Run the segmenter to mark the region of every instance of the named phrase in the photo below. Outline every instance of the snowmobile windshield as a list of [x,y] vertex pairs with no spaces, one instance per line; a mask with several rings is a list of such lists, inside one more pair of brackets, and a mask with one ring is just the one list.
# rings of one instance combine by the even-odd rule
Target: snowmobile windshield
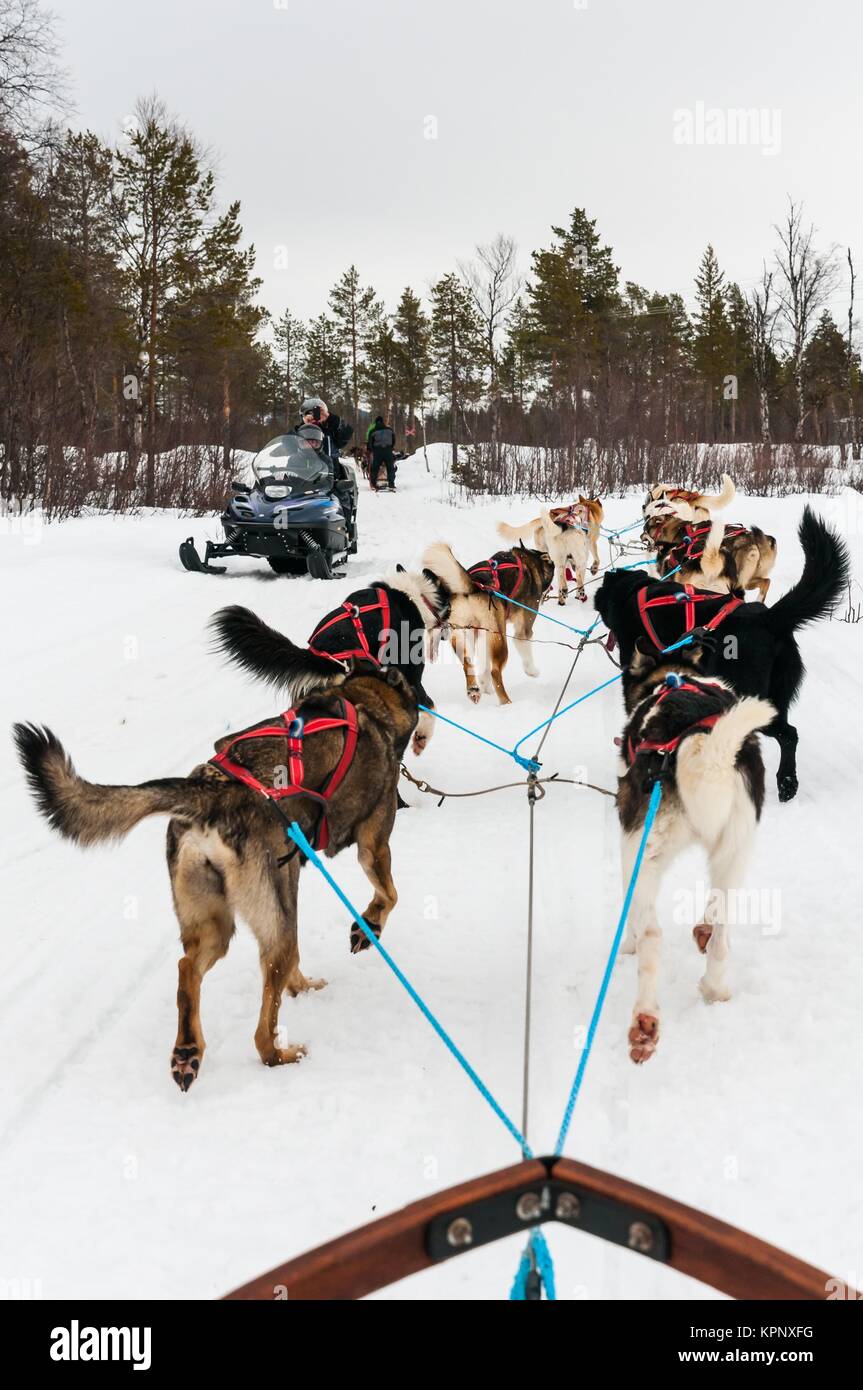
[[323,479],[328,474],[326,464],[315,450],[295,435],[287,434],[272,439],[254,458],[252,466],[256,478],[264,484],[271,481],[282,482],[294,480],[307,484]]

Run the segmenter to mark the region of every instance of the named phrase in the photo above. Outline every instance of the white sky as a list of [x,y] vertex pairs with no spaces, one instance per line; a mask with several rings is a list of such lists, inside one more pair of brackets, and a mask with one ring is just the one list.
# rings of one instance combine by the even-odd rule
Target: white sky
[[[851,244],[863,268],[859,142],[863,123],[863,21],[853,0],[537,0],[219,0],[55,0],[78,110],[73,122],[115,140],[138,95],[155,91],[218,157],[221,197],[241,199],[244,228],[257,249],[263,301],[276,314],[286,306],[306,317],[322,311],[330,285],[352,260],[392,307],[406,283],[423,293],[431,281],[501,231],[515,236],[526,268],[529,250],[549,244],[551,223],[565,223],[573,206],[584,205],[613,249],[624,278],[689,298],[701,250],[712,239],[725,272],[747,286],[757,279],[788,193],[803,200],[825,243]],[[782,148],[772,157],[757,147],[674,143],[674,111],[707,107],[779,110]],[[438,120],[438,139],[424,138],[428,115]],[[276,269],[279,247],[287,247],[287,269]],[[833,312],[845,313],[845,295],[838,293]]]

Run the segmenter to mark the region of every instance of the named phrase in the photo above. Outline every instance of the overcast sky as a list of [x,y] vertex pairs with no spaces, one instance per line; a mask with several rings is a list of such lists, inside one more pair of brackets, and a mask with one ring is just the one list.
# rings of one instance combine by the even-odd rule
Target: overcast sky
[[[272,312],[320,313],[331,284],[352,260],[392,307],[405,284],[420,290],[501,231],[517,239],[524,265],[576,205],[584,206],[612,247],[624,278],[690,298],[698,259],[710,239],[727,274],[747,287],[757,279],[788,193],[804,202],[825,243],[852,244],[863,267],[859,138],[863,129],[863,22],[853,0],[534,0],[145,0],[54,0],[77,105],[74,122],[115,141],[138,96],[155,91],[217,156],[222,198],[240,198],[245,231],[257,249],[263,301]],[[759,111],[758,143],[732,144],[730,109]],[[844,313],[844,295],[838,293],[833,311]]]

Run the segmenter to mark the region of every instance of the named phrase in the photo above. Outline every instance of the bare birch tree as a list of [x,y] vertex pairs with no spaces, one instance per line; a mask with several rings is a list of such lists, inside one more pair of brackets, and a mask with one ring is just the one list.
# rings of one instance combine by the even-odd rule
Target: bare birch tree
[[804,352],[819,312],[837,282],[834,249],[823,253],[816,250],[814,224],[805,229],[803,222],[803,206],[790,199],[785,221],[775,228],[781,245],[776,253],[776,265],[779,277],[778,294],[780,315],[786,326],[796,401],[795,442],[801,442],[808,413],[806,405]]
[[746,301],[746,311],[752,351],[753,372],[758,390],[760,428],[762,444],[769,446],[772,442],[768,380],[777,322],[778,305],[772,295],[773,274],[764,265],[761,284],[752,290]]

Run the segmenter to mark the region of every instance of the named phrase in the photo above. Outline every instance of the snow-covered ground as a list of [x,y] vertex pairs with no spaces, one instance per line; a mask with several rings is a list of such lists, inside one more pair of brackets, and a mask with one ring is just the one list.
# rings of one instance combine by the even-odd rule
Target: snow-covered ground
[[[203,986],[203,1019],[208,1048],[200,1080],[184,1097],[171,1080],[178,944],[163,856],[164,823],[145,822],[119,847],[83,852],[59,840],[35,814],[7,739],[0,747],[4,876],[0,1029],[0,1289],[56,1297],[214,1297],[290,1256],[437,1189],[518,1160],[518,1150],[374,952],[350,957],[345,912],[311,868],[303,874],[300,899],[302,965],[330,987],[282,1006],[285,1036],[310,1048],[302,1065],[267,1071],[252,1044],[260,993],[257,949],[245,928]],[[767,742],[768,799],[749,882],[762,893],[761,922],[737,928],[732,946],[733,1001],[708,1008],[696,992],[702,964],[689,935],[701,859],[682,859],[664,889],[663,1037],[655,1059],[635,1069],[624,1044],[634,992],[634,960],[619,960],[566,1152],[708,1210],[848,1279],[862,1278],[860,1020],[863,962],[859,923],[862,627],[828,621],[801,635],[809,673],[798,706],[800,795],[786,806],[775,798],[776,745]],[[218,534],[218,524],[168,516],[82,519],[38,530],[1,529],[3,718],[43,720],[59,734],[88,779],[129,782],[184,772],[208,754],[216,737],[276,711],[274,697],[211,654],[205,621],[219,605],[243,602],[299,640],[348,591],[379,578],[397,561],[414,564],[427,541],[446,537],[468,563],[496,550],[495,520],[532,515],[531,502],[453,504],[449,486],[418,457],[402,465],[395,496],[361,494],[360,552],[337,584],[274,577],[263,563],[234,562],[224,578],[185,574],[176,556],[180,539]],[[510,1114],[520,1119],[526,916],[526,799],[520,789],[438,806],[411,790],[392,839],[399,901],[384,940]],[[539,1153],[552,1146],[621,902],[614,804],[588,790],[560,786],[539,805],[531,1140]],[[527,679],[513,651],[506,676],[514,704],[469,706],[453,660],[429,669],[428,685],[441,710],[508,746],[550,712],[572,657],[552,624],[538,623],[540,679]],[[679,1274],[555,1225],[548,1229],[562,1298],[711,1297]],[[544,769],[613,787],[621,698],[613,687],[555,724],[543,754]],[[522,1242],[515,1238],[411,1279],[382,1297],[495,1299],[507,1294]],[[442,724],[414,772],[453,792],[510,780],[511,762]],[[802,565],[795,530],[805,498],[739,500],[733,518],[763,525],[780,539],[773,594],[793,583]],[[860,496],[849,492],[814,504],[841,525],[859,572],[863,556]],[[578,695],[614,673],[599,648],[585,651],[570,689]],[[365,904],[366,881],[350,851],[331,865],[350,896]],[[637,516],[639,498],[610,500],[608,522],[620,526]],[[572,599],[564,617],[582,626],[587,611]]]

